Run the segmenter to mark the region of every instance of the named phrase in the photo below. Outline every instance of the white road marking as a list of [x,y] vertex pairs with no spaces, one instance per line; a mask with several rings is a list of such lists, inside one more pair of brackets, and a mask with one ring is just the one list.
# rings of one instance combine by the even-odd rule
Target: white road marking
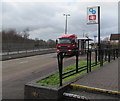
[[21,62],[19,63],[21,64],[29,62],[27,61],[23,61]]

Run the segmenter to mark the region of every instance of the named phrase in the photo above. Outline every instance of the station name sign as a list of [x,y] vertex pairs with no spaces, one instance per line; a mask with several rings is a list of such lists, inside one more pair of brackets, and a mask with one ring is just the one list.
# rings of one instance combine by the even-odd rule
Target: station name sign
[[87,24],[98,24],[98,6],[94,7],[87,7]]

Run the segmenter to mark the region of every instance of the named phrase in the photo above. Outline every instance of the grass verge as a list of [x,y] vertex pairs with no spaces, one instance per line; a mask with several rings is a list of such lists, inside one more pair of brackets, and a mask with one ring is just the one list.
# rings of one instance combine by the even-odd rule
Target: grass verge
[[[39,84],[45,86],[58,86],[59,84],[59,73],[56,73],[48,77],[37,82]],[[86,70],[84,71],[83,71],[74,75],[71,76],[64,79],[63,78],[63,83],[71,79],[75,78],[84,74],[88,71]],[[73,65],[68,67],[63,70],[63,74],[64,73],[68,71],[72,70],[76,68],[76,64]],[[81,67],[86,65],[87,63],[87,61],[82,61],[78,63],[78,66]],[[97,65],[93,67],[91,68],[94,69],[100,66],[101,65]],[[93,60],[92,63],[94,62]],[[85,68],[86,68],[86,67],[85,66]]]

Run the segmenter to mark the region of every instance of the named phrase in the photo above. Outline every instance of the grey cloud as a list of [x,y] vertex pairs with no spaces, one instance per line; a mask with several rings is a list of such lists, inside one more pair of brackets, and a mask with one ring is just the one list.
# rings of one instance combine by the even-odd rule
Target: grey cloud
[[[10,26],[15,27],[30,27],[28,26],[32,27],[36,26],[37,28],[40,27],[45,27],[50,26],[52,20],[51,19],[55,16],[56,12],[56,10],[59,11],[59,9],[57,10],[56,8],[55,10],[53,6],[49,4],[49,5],[47,4],[46,6],[43,2],[43,4],[39,3],[41,4],[34,3],[36,4],[26,3],[28,4],[22,3],[16,4],[15,7],[12,5],[4,3],[3,6],[3,24],[5,28],[8,27],[12,27]],[[17,5],[17,9],[16,7]]]
[[[55,39],[59,36],[64,33],[65,23],[65,18],[62,14],[67,12],[68,13],[72,14],[71,15],[68,19],[68,33],[72,33],[77,34],[80,38],[83,34],[83,29],[84,31],[84,33],[89,33],[90,36],[93,37],[93,35],[97,34],[97,25],[88,25],[86,24],[87,22],[86,18],[87,14],[86,10],[88,5],[90,6],[99,5],[101,6],[101,35],[104,36],[108,35],[113,32],[117,32],[117,27],[118,19],[117,12],[118,14],[117,8],[117,4],[115,3],[80,3],[78,4],[74,2],[73,5],[70,3],[65,4],[63,3],[39,3],[41,2],[35,3],[18,3],[12,4],[3,2],[3,28],[5,29],[10,28],[14,28],[20,31],[24,30],[27,27],[31,28],[30,29],[30,38],[34,38],[38,37],[40,39],[46,39],[46,40],[50,38]],[[74,10],[71,8],[73,7],[77,8]],[[65,6],[68,6],[69,9],[65,8]]]

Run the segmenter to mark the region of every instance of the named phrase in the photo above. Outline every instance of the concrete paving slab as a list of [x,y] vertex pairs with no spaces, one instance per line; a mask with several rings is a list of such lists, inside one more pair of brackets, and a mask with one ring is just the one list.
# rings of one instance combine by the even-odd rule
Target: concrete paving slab
[[112,62],[104,65],[105,66],[100,67],[95,70],[94,70],[81,78],[77,81],[73,83],[76,84],[83,85],[92,87],[106,89],[111,90],[118,91],[118,59],[117,59],[113,61],[110,61]]

